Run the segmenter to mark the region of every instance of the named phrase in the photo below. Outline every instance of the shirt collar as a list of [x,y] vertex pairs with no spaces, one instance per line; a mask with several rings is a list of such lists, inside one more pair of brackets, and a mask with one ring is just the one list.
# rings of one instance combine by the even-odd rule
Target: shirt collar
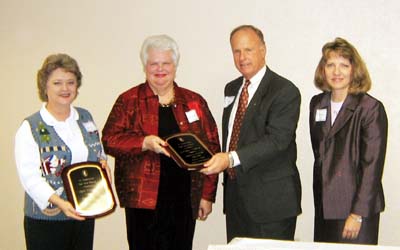
[[47,110],[46,105],[48,103],[43,103],[40,112],[40,114],[45,123],[51,126],[54,126],[58,124],[65,123],[69,123],[74,121],[79,120],[79,115],[76,109],[71,105],[70,107],[71,111],[69,117],[64,121],[59,121]]
[[[252,90],[257,89],[263,78],[266,73],[267,68],[265,64],[251,79],[249,79],[251,83],[249,86],[249,89]],[[244,84],[246,80],[243,76],[243,84]]]

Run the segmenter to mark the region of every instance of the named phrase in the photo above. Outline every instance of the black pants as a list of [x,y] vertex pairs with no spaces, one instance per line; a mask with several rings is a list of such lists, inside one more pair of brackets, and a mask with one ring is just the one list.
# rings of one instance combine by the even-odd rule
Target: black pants
[[225,194],[233,203],[229,204],[225,204],[227,239],[228,244],[233,238],[238,237],[263,238],[267,239],[290,240],[294,240],[295,229],[296,229],[297,216],[275,221],[263,223],[258,223],[252,220],[247,211],[242,201],[238,196],[239,190],[238,192],[236,181],[229,180],[225,185],[230,185],[226,190]]
[[130,250],[191,250],[195,226],[195,219],[193,219],[190,202],[174,202],[158,201],[157,208],[154,210],[145,209],[127,208],[125,210],[128,242]]
[[24,221],[25,237],[27,250],[55,250],[53,249],[62,250],[93,250],[94,220],[90,219],[83,221],[70,220],[62,221],[50,221],[33,219],[25,216]]
[[378,214],[367,218],[363,218],[359,234],[357,238],[353,240],[347,239],[342,239],[342,234],[345,222],[345,220],[326,220],[321,217],[315,217],[314,226],[314,241],[319,242],[347,243],[358,244],[368,244],[377,245],[378,241],[379,223],[380,218],[380,214]]

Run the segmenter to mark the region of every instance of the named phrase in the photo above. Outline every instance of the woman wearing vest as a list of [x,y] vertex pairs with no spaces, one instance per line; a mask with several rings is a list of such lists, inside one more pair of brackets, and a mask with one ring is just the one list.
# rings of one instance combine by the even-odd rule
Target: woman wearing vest
[[40,110],[24,120],[15,137],[15,155],[17,168],[20,179],[25,191],[24,224],[26,245],[28,249],[36,250],[53,249],[65,249],[88,250],[93,248],[94,219],[85,219],[78,214],[67,200],[61,177],[61,170],[71,164],[88,161],[100,161],[110,177],[110,172],[96,126],[90,113],[86,109],[72,107],[72,103],[77,96],[81,81],[82,75],[76,60],[65,54],[57,54],[47,57],[37,75],[37,84],[40,99],[44,102]]
[[315,160],[314,165],[314,188],[315,217],[314,240],[321,242],[353,243],[362,244],[377,244],[378,238],[380,212],[384,210],[384,198],[381,180],[383,172],[386,149],[388,122],[383,103],[366,93],[371,88],[371,81],[365,64],[355,48],[343,38],[337,38],[332,42],[326,43],[322,50],[322,57],[316,70],[314,82],[316,87],[324,92],[313,97],[310,104],[310,133]]

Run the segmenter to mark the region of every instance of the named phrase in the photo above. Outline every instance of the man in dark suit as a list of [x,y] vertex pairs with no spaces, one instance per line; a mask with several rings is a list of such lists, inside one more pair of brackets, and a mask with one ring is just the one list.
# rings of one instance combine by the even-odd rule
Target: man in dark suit
[[265,63],[266,47],[262,32],[254,26],[244,25],[238,27],[231,32],[230,41],[235,64],[242,76],[227,84],[225,88],[225,105],[223,113],[222,129],[223,137],[223,152],[216,154],[205,164],[205,168],[201,172],[208,174],[218,173],[224,171],[224,211],[226,215],[227,238],[228,242],[235,237],[248,237],[293,240],[296,226],[297,217],[301,212],[301,187],[299,175],[296,165],[297,153],[295,139],[295,133],[299,116],[300,102],[300,93],[293,83],[270,70]]

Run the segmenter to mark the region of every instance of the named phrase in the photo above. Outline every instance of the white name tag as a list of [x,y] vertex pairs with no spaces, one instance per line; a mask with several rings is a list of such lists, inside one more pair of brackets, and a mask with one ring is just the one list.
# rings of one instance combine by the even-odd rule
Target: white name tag
[[235,96],[225,96],[224,103],[224,108],[228,107],[234,100],[235,98]]
[[85,126],[86,131],[90,133],[90,132],[94,132],[98,129],[97,128],[93,122],[92,121],[88,121],[88,122],[83,123],[84,128]]
[[317,122],[326,121],[327,115],[327,109],[317,109],[316,112],[315,121]]
[[185,112],[186,115],[189,122],[190,123],[194,122],[199,120],[199,118],[196,112],[197,111],[193,109],[187,112]]

